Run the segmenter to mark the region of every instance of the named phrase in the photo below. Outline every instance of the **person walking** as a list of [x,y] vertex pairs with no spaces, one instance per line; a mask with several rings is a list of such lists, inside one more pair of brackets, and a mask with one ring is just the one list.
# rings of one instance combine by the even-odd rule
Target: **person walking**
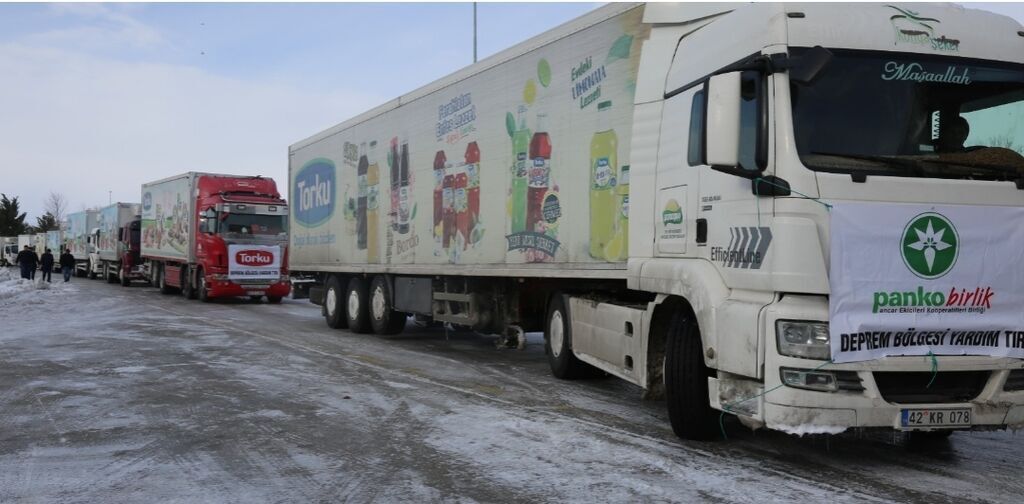
[[65,283],[69,281],[74,270],[75,265],[75,261],[74,257],[66,247],[60,255],[59,262]]
[[46,248],[40,259],[40,264],[42,271],[41,280],[51,283],[52,274],[54,263],[54,257],[50,248]]
[[35,251],[34,251],[27,244],[18,255],[16,261],[19,265],[21,269],[21,275],[23,279],[34,279],[35,273],[39,259]]

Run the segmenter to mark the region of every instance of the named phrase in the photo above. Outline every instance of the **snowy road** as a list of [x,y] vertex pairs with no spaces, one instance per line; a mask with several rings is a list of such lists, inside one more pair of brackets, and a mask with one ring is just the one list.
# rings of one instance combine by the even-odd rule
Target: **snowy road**
[[613,378],[564,383],[549,375],[540,340],[533,338],[525,351],[494,350],[492,338],[418,328],[389,339],[328,329],[315,306],[299,300],[276,305],[240,303],[201,304],[140,286],[128,288],[78,278],[47,291],[0,287],[0,502],[295,501],[477,501],[622,502],[626,501],[805,502],[1018,502],[1024,494],[1024,438],[1010,433],[958,433],[934,449],[916,450],[887,434],[810,439],[730,429],[730,441],[709,443],[680,442],[670,433],[663,403],[640,401],[639,390]]

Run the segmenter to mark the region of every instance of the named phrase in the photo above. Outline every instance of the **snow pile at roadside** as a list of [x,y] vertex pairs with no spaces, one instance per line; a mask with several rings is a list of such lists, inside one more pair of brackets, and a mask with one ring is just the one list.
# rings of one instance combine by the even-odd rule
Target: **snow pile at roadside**
[[[68,285],[63,285],[59,283],[49,283],[41,281],[41,273],[37,272],[35,280],[27,280],[20,278],[20,270],[13,268],[0,268],[0,307],[5,307],[14,304],[20,304],[27,302],[41,301],[51,296],[55,292],[66,291],[72,288]],[[56,279],[59,275],[55,275],[55,282],[63,282]]]

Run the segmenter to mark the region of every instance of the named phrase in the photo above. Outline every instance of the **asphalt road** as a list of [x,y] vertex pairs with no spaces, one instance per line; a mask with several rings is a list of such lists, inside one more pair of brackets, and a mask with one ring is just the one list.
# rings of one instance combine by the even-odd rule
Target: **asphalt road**
[[570,502],[678,501],[751,502],[780,501],[1019,502],[1024,492],[1024,439],[1009,432],[956,433],[949,441],[922,449],[893,434],[800,438],[774,433],[751,433],[734,423],[728,442],[681,442],[670,432],[663,403],[641,401],[639,389],[612,378],[565,383],[550,376],[538,336],[522,351],[494,349],[494,337],[411,327],[402,336],[383,338],[329,329],[313,304],[288,300],[279,305],[232,302],[207,304],[159,294],[155,289],[76,279],[69,285],[0,299],[0,502],[200,502],[393,501]]

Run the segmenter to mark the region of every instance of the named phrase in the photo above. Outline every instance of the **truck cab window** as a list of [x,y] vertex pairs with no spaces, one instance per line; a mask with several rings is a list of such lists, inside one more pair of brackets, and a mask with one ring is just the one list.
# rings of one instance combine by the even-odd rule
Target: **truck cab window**
[[702,89],[694,94],[691,105],[688,140],[688,151],[687,156],[689,166],[697,166],[705,164],[705,144],[704,131],[706,102],[704,89]]

